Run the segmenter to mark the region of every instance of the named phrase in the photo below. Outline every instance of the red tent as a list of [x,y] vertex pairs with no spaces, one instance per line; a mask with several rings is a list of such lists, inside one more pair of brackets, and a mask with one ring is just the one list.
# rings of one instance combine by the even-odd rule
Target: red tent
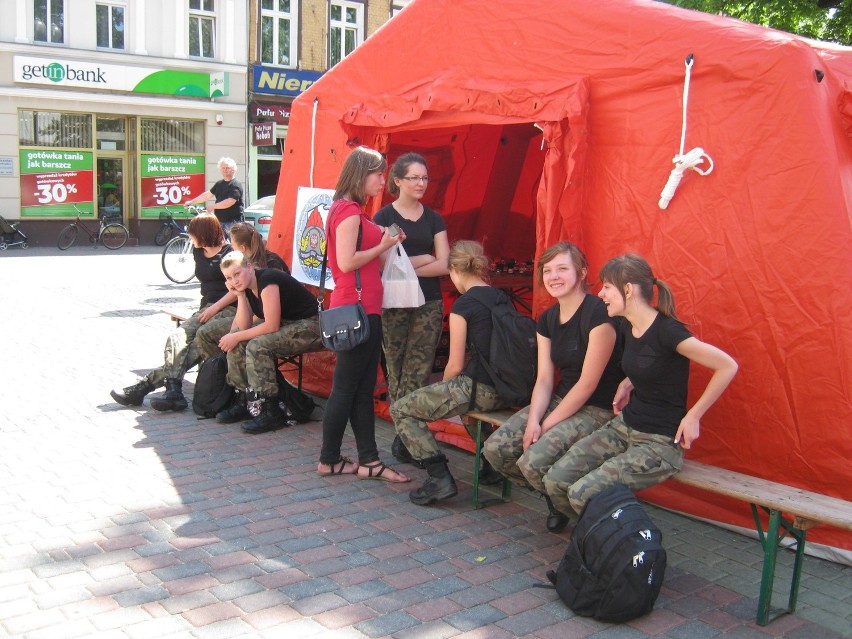
[[[577,242],[590,258],[593,276],[608,258],[627,251],[646,255],[658,276],[673,287],[680,315],[696,335],[729,351],[741,363],[738,378],[706,417],[701,439],[690,458],[852,500],[852,293],[850,288],[852,233],[852,49],[820,43],[745,23],[646,0],[450,0],[416,0],[294,102],[269,245],[286,257],[290,257],[298,186],[333,187],[345,155],[360,143],[394,156],[413,149],[427,156],[431,179],[426,201],[444,214],[451,239],[483,239],[490,255],[528,259],[561,238]],[[664,484],[646,495],[656,502],[717,520],[752,527],[747,507]],[[687,54],[694,54],[688,96],[685,150],[701,146],[716,165],[707,176],[688,170],[667,209],[657,204],[681,145]],[[849,552],[852,535],[818,527],[812,539]],[[328,387],[327,370],[314,366],[313,390]],[[542,290],[535,290],[534,314],[551,303]],[[693,371],[692,390],[704,388],[706,371]]]

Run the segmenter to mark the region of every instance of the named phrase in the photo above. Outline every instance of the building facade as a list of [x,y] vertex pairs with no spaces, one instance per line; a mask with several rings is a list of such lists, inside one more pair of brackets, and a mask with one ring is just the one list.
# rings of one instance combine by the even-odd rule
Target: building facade
[[93,219],[104,214],[120,216],[131,231],[131,239],[150,244],[164,206],[178,204],[206,190],[219,176],[217,158],[230,155],[238,164],[238,179],[244,179],[247,162],[246,133],[247,3],[243,0],[5,0],[0,30],[0,211],[8,219],[19,219],[34,244],[53,244],[61,227],[76,216]]

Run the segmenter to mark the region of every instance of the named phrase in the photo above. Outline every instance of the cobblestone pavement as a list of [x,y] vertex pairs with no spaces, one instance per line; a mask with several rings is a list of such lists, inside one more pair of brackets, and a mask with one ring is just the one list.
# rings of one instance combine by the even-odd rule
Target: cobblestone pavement
[[[62,254],[50,249],[10,250],[0,256],[3,291],[3,345],[0,471],[4,488],[0,497],[0,637],[287,637],[376,638],[513,637],[623,639],[716,637],[813,639],[852,636],[852,568],[806,557],[799,610],[762,628],[754,624],[761,556],[757,541],[653,507],[648,509],[663,531],[670,562],[662,594],[652,614],[625,625],[608,625],[573,616],[550,590],[533,587],[562,555],[567,537],[545,532],[543,503],[528,495],[517,495],[515,501],[475,512],[470,507],[471,456],[448,448],[460,496],[439,507],[421,508],[407,501],[408,486],[315,475],[321,430],[318,422],[254,437],[187,413],[167,414],[118,407],[107,393],[159,363],[170,320],[159,310],[192,308],[198,298],[197,285],[171,285],[160,272],[158,250],[140,247],[111,252],[78,247]],[[385,460],[390,461],[391,425],[381,421],[377,432]],[[778,601],[789,576],[792,553],[781,556]],[[424,471],[406,467],[418,482]]]

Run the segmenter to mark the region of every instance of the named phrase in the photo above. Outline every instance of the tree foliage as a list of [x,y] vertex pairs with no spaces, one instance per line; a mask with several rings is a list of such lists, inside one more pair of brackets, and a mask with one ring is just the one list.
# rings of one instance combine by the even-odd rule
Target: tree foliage
[[725,0],[659,0],[677,6],[735,18],[812,38],[836,42],[847,45],[852,44],[852,0],[755,0],[747,1]]

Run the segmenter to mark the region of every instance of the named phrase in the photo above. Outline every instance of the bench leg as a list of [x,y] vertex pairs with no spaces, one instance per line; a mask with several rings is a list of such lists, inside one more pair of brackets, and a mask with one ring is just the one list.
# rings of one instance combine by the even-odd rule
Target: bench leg
[[[764,535],[759,515],[758,508],[752,503],[752,509],[756,524],[760,542],[764,552],[764,558],[762,576],[756,621],[758,625],[765,626],[773,619],[783,614],[795,612],[804,554],[807,531],[794,528],[790,523],[784,520],[779,510],[764,509],[769,515],[768,527]],[[796,540],[796,552],[787,610],[772,610],[771,605],[778,549],[781,542],[788,533]]]
[[511,482],[505,478],[503,479],[501,495],[501,499],[491,499],[483,501],[479,501],[479,475],[481,462],[482,444],[482,421],[477,419],[473,485],[473,509],[479,509],[500,502],[508,502],[511,498]]

